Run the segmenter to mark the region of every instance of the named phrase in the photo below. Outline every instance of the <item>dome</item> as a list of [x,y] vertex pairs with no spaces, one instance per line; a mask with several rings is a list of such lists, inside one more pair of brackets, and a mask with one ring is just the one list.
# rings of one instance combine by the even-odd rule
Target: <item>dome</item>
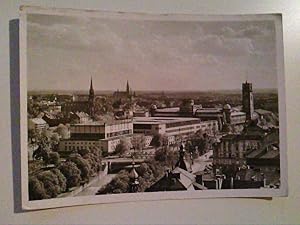
[[224,105],[223,109],[226,110],[230,110],[231,108],[232,107],[228,104]]
[[151,108],[151,109],[156,110],[157,108],[157,106],[156,105],[152,105]]
[[130,173],[129,176],[129,177],[133,179],[137,179],[139,176],[134,167],[133,168]]

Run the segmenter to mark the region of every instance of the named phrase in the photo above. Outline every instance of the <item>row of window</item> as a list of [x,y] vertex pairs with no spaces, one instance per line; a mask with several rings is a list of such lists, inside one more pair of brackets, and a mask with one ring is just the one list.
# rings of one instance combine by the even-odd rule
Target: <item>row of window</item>
[[71,145],[69,146],[78,145],[86,145],[86,146],[90,145],[90,146],[95,144],[96,143],[88,142],[65,142],[65,144],[66,146]]
[[194,127],[187,127],[185,128],[180,128],[167,130],[166,133],[179,132],[190,130],[194,130],[196,128]]
[[88,146],[65,146],[65,151],[69,151],[67,150],[71,151],[78,150],[82,150],[86,148]]
[[174,127],[183,126],[190,125],[199,124],[199,121],[195,120],[190,120],[192,121],[180,121],[171,123],[167,123],[166,126],[166,128],[170,128]]
[[113,137],[120,136],[128,134],[131,134],[132,132],[131,128],[130,130],[126,130],[115,132],[107,133],[107,138]]

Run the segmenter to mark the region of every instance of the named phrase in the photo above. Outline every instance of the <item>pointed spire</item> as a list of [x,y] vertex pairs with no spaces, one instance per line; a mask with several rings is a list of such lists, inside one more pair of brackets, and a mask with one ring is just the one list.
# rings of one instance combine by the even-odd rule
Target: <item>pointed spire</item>
[[93,85],[92,76],[91,77],[90,86],[90,90],[94,89],[93,88]]
[[129,94],[130,90],[129,83],[127,79],[126,90],[127,94]]
[[139,176],[135,169],[135,165],[134,156],[132,158],[132,168],[129,174],[130,182],[130,192],[133,193],[137,192],[138,190],[139,182],[138,177],[139,179]]
[[90,84],[90,88],[89,92],[90,96],[93,95],[94,95],[94,91],[93,86],[92,75],[91,77]]

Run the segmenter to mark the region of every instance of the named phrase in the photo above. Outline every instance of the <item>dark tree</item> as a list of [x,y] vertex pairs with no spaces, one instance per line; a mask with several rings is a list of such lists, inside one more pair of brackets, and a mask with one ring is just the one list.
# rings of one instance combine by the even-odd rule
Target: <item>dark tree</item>
[[126,171],[122,170],[117,174],[115,178],[113,178],[111,182],[99,190],[97,194],[106,194],[121,193],[125,193],[129,192],[129,173]]
[[142,150],[144,148],[145,144],[145,136],[143,135],[134,135],[132,138],[131,143],[134,149],[137,150]]
[[68,127],[62,124],[59,124],[56,129],[56,132],[60,135],[62,139],[67,139],[69,136]]
[[50,164],[58,165],[60,161],[60,157],[59,153],[55,152],[49,152],[48,156],[47,163]]
[[115,109],[121,108],[120,107],[122,103],[121,100],[117,100],[113,102],[112,107]]
[[172,167],[176,162],[178,158],[176,152],[172,151],[167,147],[162,147],[164,148],[157,149],[155,153],[154,159],[157,161],[162,163],[162,165],[164,165],[168,167]]
[[50,198],[50,197],[51,196],[47,195],[43,182],[39,181],[36,176],[30,176],[29,179],[29,200],[38,200]]
[[68,159],[68,161],[74,162],[79,170],[81,171],[81,180],[84,181],[88,181],[90,173],[91,166],[90,165],[88,161],[83,158],[80,154],[71,154]]
[[58,168],[65,177],[67,180],[67,189],[71,188],[72,187],[77,186],[80,184],[81,176],[81,172],[78,168],[75,163],[70,161],[67,161],[63,163]]
[[151,140],[151,145],[155,147],[159,147],[166,146],[167,144],[167,137],[163,135],[159,134],[155,134],[153,137],[152,142]]
[[47,194],[50,198],[54,198],[57,197],[58,194],[62,192],[61,191],[58,179],[56,175],[50,171],[43,171],[37,175],[38,180],[40,180],[43,184]]
[[137,168],[137,172],[139,175],[139,192],[142,192],[149,187],[155,182],[159,179],[159,178],[164,172],[164,168],[158,162],[154,161],[153,162],[143,163]]
[[60,189],[59,192],[61,193],[66,191],[67,185],[66,187],[67,183],[67,180],[65,176],[63,175],[59,169],[55,168],[56,169],[52,169],[51,172],[56,175],[56,176],[58,180],[58,184]]
[[115,151],[114,153],[118,155],[122,155],[129,150],[128,143],[123,139],[121,139],[119,144],[116,146]]

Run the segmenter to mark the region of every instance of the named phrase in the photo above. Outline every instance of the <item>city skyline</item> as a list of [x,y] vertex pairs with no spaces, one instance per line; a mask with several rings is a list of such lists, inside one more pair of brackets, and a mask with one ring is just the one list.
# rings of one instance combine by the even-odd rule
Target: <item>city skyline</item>
[[83,91],[88,88],[84,84],[92,75],[96,91],[108,91],[123,90],[128,79],[131,84],[132,89],[138,91],[193,91],[226,90],[240,89],[240,84],[246,80],[253,83],[254,89],[273,89],[277,88],[275,27],[273,21],[208,21],[204,22],[196,21],[173,21],[123,20],[96,18],[87,18],[51,15],[36,15],[28,15],[28,90],[32,91],[47,90],[74,90]]

